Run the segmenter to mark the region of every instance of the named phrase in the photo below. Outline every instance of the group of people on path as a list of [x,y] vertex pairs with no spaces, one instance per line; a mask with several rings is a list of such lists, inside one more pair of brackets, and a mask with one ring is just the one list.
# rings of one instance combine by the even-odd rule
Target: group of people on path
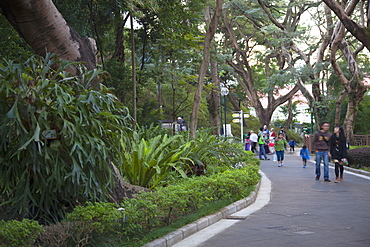
[[[275,138],[281,134],[285,140],[286,136],[286,133],[283,126],[280,130],[277,135],[272,127],[269,131],[266,124],[264,126],[260,128],[258,134],[256,133],[252,130],[246,135],[245,139],[246,143],[245,150],[251,151],[254,153],[258,152],[257,151],[257,143],[259,146],[259,158],[262,160],[269,160],[269,159],[266,154],[272,154],[276,152],[276,148],[275,144],[276,140],[279,140],[279,138]],[[288,144],[284,144],[284,148],[289,144],[287,143]]]
[[[323,159],[324,167],[324,181],[331,182],[329,178],[329,160],[331,157],[335,165],[335,177],[336,175],[335,184],[343,180],[343,175],[344,169],[343,165],[347,163],[347,142],[344,133],[343,127],[337,125],[334,129],[334,133],[332,135],[329,131],[330,126],[328,122],[323,122],[320,127],[320,130],[315,133],[313,139],[313,147],[316,153],[316,167],[315,172],[316,176],[315,179],[319,180],[321,176],[321,162]],[[276,137],[276,134],[273,129],[269,130],[266,125],[261,127],[259,133],[257,134],[252,130],[248,133],[246,141],[246,150],[249,150],[255,153],[257,152],[256,147],[258,142],[259,148],[259,160],[270,160],[266,154],[269,153],[276,153],[277,163],[278,161],[278,167],[284,166],[284,154],[288,145],[290,148],[290,152],[294,154],[294,147],[296,144],[292,138],[288,143],[286,133],[283,127],[281,128]],[[310,158],[310,152],[307,146],[303,146],[299,153],[302,158],[303,169],[307,167],[307,162]]]

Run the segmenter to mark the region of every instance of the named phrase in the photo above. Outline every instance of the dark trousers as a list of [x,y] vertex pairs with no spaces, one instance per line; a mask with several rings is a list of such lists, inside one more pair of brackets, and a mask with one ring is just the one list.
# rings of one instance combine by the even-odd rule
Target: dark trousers
[[252,142],[251,152],[252,151],[254,153],[256,153],[257,149],[256,151],[256,145],[257,143],[256,142]]
[[343,176],[344,169],[343,165],[340,165],[339,162],[335,162],[335,173],[336,177]]

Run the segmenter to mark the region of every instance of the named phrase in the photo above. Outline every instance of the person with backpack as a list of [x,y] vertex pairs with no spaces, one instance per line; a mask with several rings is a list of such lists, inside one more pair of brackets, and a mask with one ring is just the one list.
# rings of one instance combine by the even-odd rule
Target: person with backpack
[[323,122],[320,126],[320,130],[315,133],[313,139],[313,147],[316,152],[316,180],[320,180],[321,170],[320,166],[321,164],[321,160],[323,160],[324,164],[324,181],[327,182],[332,182],[329,178],[329,151],[330,147],[329,143],[331,135],[332,134],[328,131],[330,126],[328,122]]

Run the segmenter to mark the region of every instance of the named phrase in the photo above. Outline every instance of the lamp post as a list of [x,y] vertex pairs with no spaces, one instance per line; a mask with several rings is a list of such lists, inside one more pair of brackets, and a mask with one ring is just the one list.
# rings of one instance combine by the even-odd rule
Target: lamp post
[[226,86],[221,86],[220,91],[222,97],[223,95],[224,101],[224,126],[223,133],[226,137],[226,96],[227,96],[229,92],[228,88],[224,87]]

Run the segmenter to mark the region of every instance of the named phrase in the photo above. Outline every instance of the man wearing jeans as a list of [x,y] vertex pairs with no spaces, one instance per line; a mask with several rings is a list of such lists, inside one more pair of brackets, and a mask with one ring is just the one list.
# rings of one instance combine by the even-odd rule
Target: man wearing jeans
[[330,182],[329,175],[329,141],[331,134],[332,133],[328,132],[329,128],[329,123],[327,122],[323,122],[320,127],[320,131],[317,131],[314,135],[313,143],[313,147],[316,152],[316,180],[320,180],[321,171],[320,167],[321,161],[322,158],[324,162],[324,181],[329,182]]

